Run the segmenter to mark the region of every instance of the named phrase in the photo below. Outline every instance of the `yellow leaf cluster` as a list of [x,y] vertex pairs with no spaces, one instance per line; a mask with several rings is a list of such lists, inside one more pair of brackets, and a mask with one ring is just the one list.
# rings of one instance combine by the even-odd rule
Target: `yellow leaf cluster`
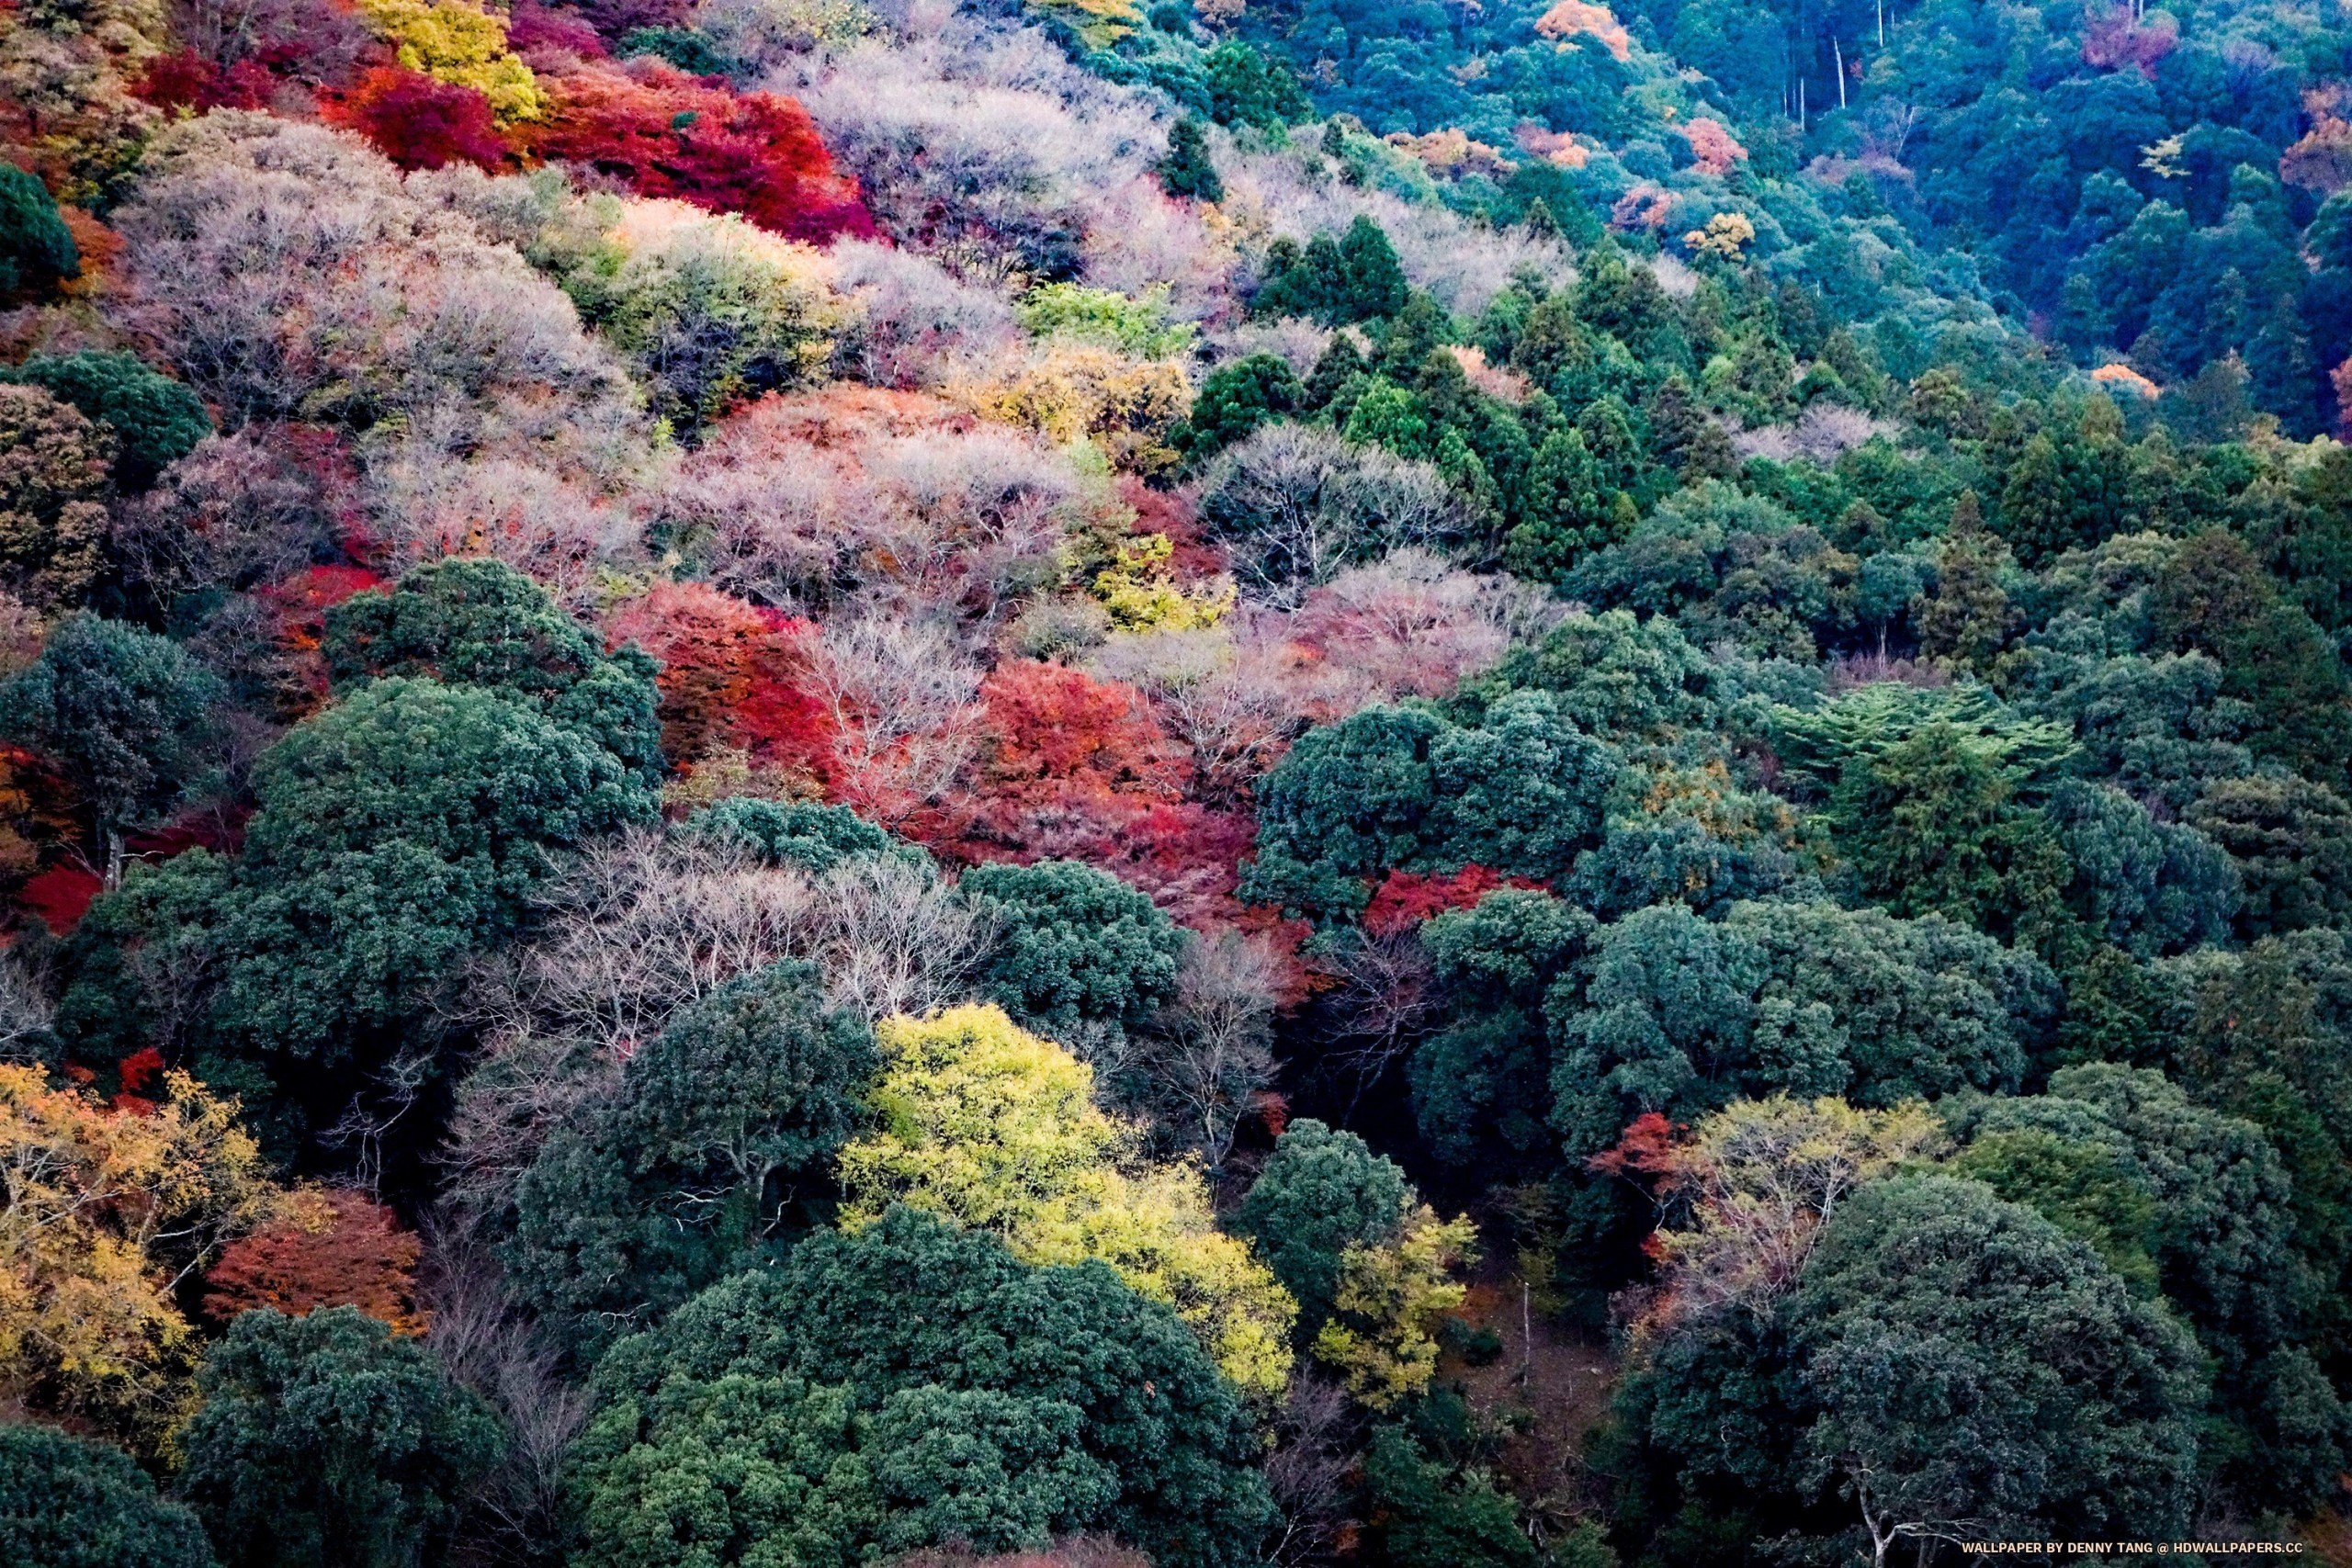
[[962,389],[962,399],[981,415],[1033,430],[1060,444],[1091,438],[1121,470],[1150,474],[1172,468],[1180,458],[1165,440],[1170,428],[1189,411],[1192,390],[1180,366],[1170,360],[1134,361],[1103,345],[1057,342],[1037,359],[1012,376]]
[[52,1089],[38,1067],[0,1065],[0,1391],[19,1406],[84,1414],[119,1430],[160,1432],[186,1401],[190,1331],[171,1297],[174,1285],[207,1262],[220,1241],[267,1215],[279,1195],[266,1179],[255,1144],[235,1124],[235,1102],[213,1097],[183,1073],[168,1076],[166,1099],[151,1111],[106,1108],[73,1089]]
[[1439,1350],[1433,1329],[1441,1317],[1462,1303],[1466,1289],[1453,1278],[1453,1270],[1472,1257],[1476,1229],[1465,1215],[1442,1223],[1425,1203],[1408,1215],[1394,1237],[1374,1246],[1351,1246],[1342,1253],[1335,1316],[1319,1330],[1313,1347],[1316,1357],[1340,1371],[1352,1395],[1378,1411],[1426,1391],[1435,1371]]
[[1754,241],[1756,232],[1752,222],[1743,215],[1734,212],[1721,212],[1711,218],[1704,228],[1689,231],[1682,236],[1685,245],[1696,254],[1715,255],[1729,261],[1738,260],[1747,245]]
[[1092,1070],[1062,1049],[1021,1029],[995,1006],[965,1006],[923,1018],[890,1018],[876,1032],[886,1066],[869,1099],[882,1125],[842,1153],[843,1226],[860,1229],[899,1202],[999,1234],[1017,1257],[1036,1264],[1105,1263],[1138,1293],[1169,1305],[1191,1327],[1224,1374],[1249,1393],[1278,1395],[1289,1374],[1295,1302],[1245,1244],[1217,1230],[1204,1181],[1194,1166],[1140,1159],[1136,1129],[1094,1105]]
[[1229,579],[1190,593],[1176,585],[1169,570],[1173,543],[1164,535],[1155,534],[1121,542],[1114,564],[1095,575],[1091,595],[1106,608],[1116,629],[1130,632],[1198,630],[1215,626],[1233,608],[1238,593]]
[[540,119],[545,114],[546,99],[529,68],[509,48],[504,19],[458,0],[360,0],[360,10],[373,29],[394,44],[400,65],[441,81],[472,88],[483,94],[500,124]]

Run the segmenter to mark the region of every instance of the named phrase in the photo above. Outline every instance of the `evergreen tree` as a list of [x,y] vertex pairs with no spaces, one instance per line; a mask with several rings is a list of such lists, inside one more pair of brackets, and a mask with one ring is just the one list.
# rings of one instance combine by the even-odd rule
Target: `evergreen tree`
[[1223,199],[1223,185],[1208,150],[1205,130],[1198,119],[1189,115],[1180,118],[1170,131],[1168,152],[1158,167],[1163,187],[1172,196],[1190,197],[1210,204]]

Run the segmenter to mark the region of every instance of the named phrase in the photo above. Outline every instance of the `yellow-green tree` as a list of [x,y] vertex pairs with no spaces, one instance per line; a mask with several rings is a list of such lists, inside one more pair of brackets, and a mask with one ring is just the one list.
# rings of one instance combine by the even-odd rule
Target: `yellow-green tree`
[[1334,1316],[1319,1330],[1313,1346],[1315,1356],[1341,1371],[1350,1392],[1368,1406],[1383,1410],[1427,1390],[1434,1372],[1440,1348],[1433,1331],[1440,1318],[1462,1303],[1466,1288],[1453,1277],[1453,1269],[1474,1259],[1476,1231],[1466,1215],[1443,1223],[1427,1204],[1419,1204],[1408,1213],[1391,1236],[1373,1245],[1351,1245],[1341,1256]]
[[372,28],[394,45],[400,65],[444,82],[476,89],[485,96],[500,123],[540,119],[546,111],[546,98],[529,67],[509,49],[504,18],[458,0],[361,0],[361,11]]
[[185,1074],[170,1074],[162,1101],[106,1106],[74,1089],[52,1088],[40,1068],[0,1065],[0,1395],[23,1408],[79,1414],[117,1432],[151,1441],[185,1410],[193,1355],[190,1329],[173,1299],[174,1287],[212,1257],[220,1242],[269,1213],[277,1200],[253,1140],[235,1123],[236,1102],[213,1097]]
[[1155,1163],[1140,1158],[1138,1131],[1094,1104],[1091,1069],[1057,1046],[1021,1030],[995,1006],[966,1006],[923,1019],[888,1019],[876,1031],[886,1066],[869,1096],[882,1126],[842,1153],[845,1228],[861,1229],[899,1203],[998,1234],[1023,1260],[1046,1265],[1102,1260],[1138,1293],[1170,1305],[1193,1330],[1225,1375],[1246,1391],[1277,1394],[1287,1379],[1295,1302],[1244,1243],[1217,1231],[1204,1179],[1190,1163]]

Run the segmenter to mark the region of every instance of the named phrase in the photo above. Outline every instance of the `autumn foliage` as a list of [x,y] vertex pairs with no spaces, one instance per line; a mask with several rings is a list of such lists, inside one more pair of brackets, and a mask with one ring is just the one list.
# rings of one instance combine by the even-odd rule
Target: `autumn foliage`
[[831,739],[826,713],[807,690],[806,623],[775,610],[752,605],[700,583],[662,583],[620,608],[606,624],[614,645],[633,641],[662,663],[659,682],[663,752],[673,763],[691,764],[721,750],[741,750],[756,762],[821,778],[831,766]]
[[712,211],[741,213],[755,224],[792,239],[820,242],[841,234],[871,235],[874,227],[853,182],[838,175],[810,118],[796,101],[763,93],[741,94],[642,55],[619,65],[594,63],[548,83],[553,104],[545,122],[517,128],[524,149],[536,157],[571,162],[624,181],[639,195],[683,200]]
[[489,170],[497,167],[509,154],[496,133],[492,106],[481,92],[395,65],[371,71],[347,97],[328,111],[327,118],[358,130],[403,170],[438,169],[454,163],[469,163]]
[[932,847],[963,862],[1077,859],[1110,871],[1146,891],[1179,919],[1194,925],[1236,918],[1233,868],[1253,833],[1248,818],[1210,808],[1186,798],[1193,776],[1190,757],[1161,728],[1139,694],[1129,687],[1055,664],[1009,660],[981,685],[982,739],[978,758],[942,812]]
[[414,1272],[420,1253],[419,1237],[400,1228],[392,1211],[351,1190],[293,1194],[283,1217],[228,1245],[206,1278],[205,1314],[221,1322],[243,1311],[266,1308],[297,1316],[321,1307],[351,1305],[408,1335],[423,1331],[416,1309]]
[[1526,878],[1506,877],[1487,867],[1474,863],[1454,873],[1420,874],[1392,870],[1376,888],[1361,921],[1366,931],[1375,936],[1389,936],[1407,931],[1447,910],[1472,908],[1487,893],[1505,886],[1537,886]]

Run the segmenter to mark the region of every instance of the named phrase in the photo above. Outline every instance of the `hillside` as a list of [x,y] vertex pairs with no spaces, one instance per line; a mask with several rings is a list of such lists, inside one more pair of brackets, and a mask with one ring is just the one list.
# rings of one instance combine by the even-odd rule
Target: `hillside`
[[1648,1568],[1960,1562],[1988,1543],[2155,1540],[2341,1554],[2352,1413],[2352,24],[2319,7],[1267,0],[16,0],[0,39],[0,1561],[67,1568]]

